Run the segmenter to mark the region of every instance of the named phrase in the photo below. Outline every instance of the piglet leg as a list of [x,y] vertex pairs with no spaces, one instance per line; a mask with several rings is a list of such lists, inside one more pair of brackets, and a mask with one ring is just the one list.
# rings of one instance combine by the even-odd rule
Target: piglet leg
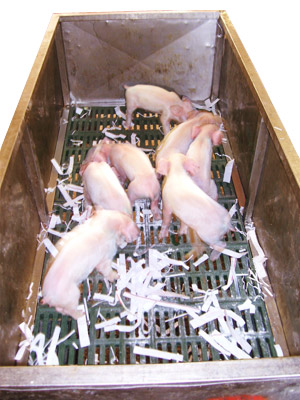
[[160,120],[162,124],[163,130],[163,134],[166,135],[170,130],[170,122],[169,115],[165,113],[162,113],[160,117]]
[[150,205],[151,211],[155,220],[161,220],[162,215],[161,210],[160,210],[158,205],[159,199],[153,199],[151,202],[151,207]]
[[210,255],[210,260],[215,261],[220,255],[225,248],[226,247],[226,243],[224,242],[220,242],[220,243],[212,245],[210,246],[214,249],[213,250]]
[[168,207],[164,204],[163,209],[163,214],[162,225],[161,230],[159,235],[159,239],[161,239],[168,236],[169,227],[172,219],[172,209]]
[[181,221],[180,226],[179,234],[184,235],[182,234],[187,234],[188,230],[188,226],[184,223]]
[[126,99],[126,120],[124,124],[125,128],[130,129],[132,121],[132,115],[135,109],[136,109],[136,105],[133,103],[127,98]]
[[66,300],[61,303],[64,303],[60,306],[55,306],[56,310],[61,313],[66,315],[70,315],[72,318],[77,319],[83,315],[83,311],[77,309],[79,301],[80,295],[80,291],[76,284],[72,283],[70,283],[68,287],[67,289],[66,287],[65,298]]
[[108,279],[111,282],[113,282],[118,279],[118,275],[117,272],[112,269],[111,265],[111,261],[106,261],[108,262],[98,264],[96,267],[96,270],[102,274],[104,278]]

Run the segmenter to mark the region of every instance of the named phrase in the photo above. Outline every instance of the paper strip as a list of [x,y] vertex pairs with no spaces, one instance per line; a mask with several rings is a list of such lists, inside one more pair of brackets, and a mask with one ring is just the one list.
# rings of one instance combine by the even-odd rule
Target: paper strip
[[90,325],[90,321],[88,307],[86,298],[84,296],[83,301],[84,309],[86,317],[87,323],[89,325]]
[[229,317],[233,319],[237,322],[238,326],[242,327],[243,326],[245,325],[245,322],[242,317],[241,317],[232,311],[230,310],[224,309],[224,313],[226,317]]
[[19,361],[21,360],[26,350],[30,344],[28,341],[25,341],[20,347],[16,354],[14,358],[14,360]]
[[29,293],[27,297],[26,296],[26,300],[29,300],[32,294],[32,288],[34,283],[32,281],[29,288]]
[[247,254],[247,251],[239,253],[231,250],[229,249],[223,249],[221,252],[226,255],[231,256],[229,257],[240,258]]
[[65,336],[57,342],[57,345],[59,345],[65,341],[75,333],[75,330],[74,329]]
[[61,237],[61,238],[65,236],[66,232],[60,232],[53,229],[51,229],[49,228],[47,232],[50,234],[52,234],[56,236]]
[[120,317],[114,317],[114,318],[107,320],[104,321],[100,323],[95,324],[95,328],[96,330],[99,329],[104,328],[110,325],[114,325],[121,321]]
[[57,256],[59,252],[58,251],[51,241],[47,238],[46,237],[43,241],[43,243],[47,249],[51,254],[54,258],[55,257]]
[[74,164],[74,156],[71,156],[69,160],[69,163],[68,168],[66,172],[64,172],[62,168],[53,157],[53,159],[51,159],[51,162],[54,167],[59,175],[70,175],[72,172]]
[[59,361],[57,355],[55,351],[57,346],[59,337],[61,330],[60,326],[56,326],[54,330],[53,337],[52,335],[51,341],[47,354],[46,365],[59,365]]
[[115,300],[114,297],[111,296],[98,293],[95,293],[93,296],[93,300],[98,301],[107,301],[109,303],[114,303]]
[[74,201],[70,196],[65,187],[61,184],[60,183],[57,187],[63,196],[66,201],[66,203],[64,205],[65,207],[68,206],[72,207],[74,205]]
[[79,339],[80,347],[86,347],[90,345],[90,340],[88,332],[88,328],[87,324],[86,317],[84,314],[83,316],[78,318],[77,320],[77,324],[79,336]]
[[278,357],[282,357],[284,356],[281,346],[279,344],[275,344],[274,346]]
[[238,306],[238,309],[241,311],[249,309],[250,313],[253,314],[255,313],[255,309],[256,309],[255,305],[253,304],[249,298],[244,302],[244,303]]
[[233,338],[242,348],[246,353],[250,354],[252,350],[252,346],[251,346],[240,332],[238,328],[234,329],[233,328],[230,324],[228,324],[230,331],[231,334]]
[[229,356],[232,354],[227,350],[225,349],[216,342],[213,337],[202,330],[199,331],[199,336],[202,336],[203,338],[204,339],[215,348],[222,354],[224,354],[225,356]]
[[230,160],[226,165],[223,178],[223,182],[230,183],[231,179],[232,173],[234,162],[234,160]]
[[208,259],[209,257],[207,254],[203,254],[194,264],[193,262],[194,266],[198,266],[199,265]]
[[83,193],[83,187],[78,185],[72,184],[66,184],[65,187],[68,191],[78,192],[79,193]]
[[262,280],[266,277],[267,277],[267,274],[265,269],[264,264],[267,259],[265,256],[264,252],[259,243],[258,240],[254,227],[246,227],[247,231],[247,238],[254,247],[256,252],[257,252],[257,255],[253,257],[253,262],[259,279]]
[[219,332],[215,330],[214,330],[212,334],[212,336],[217,343],[227,351],[229,352],[237,358],[240,359],[251,359],[251,357],[245,352],[238,347],[233,343],[227,339]]
[[237,260],[237,258],[233,258],[232,256],[231,260],[231,264],[229,272],[228,281],[226,285],[222,286],[222,290],[226,291],[230,287],[234,280],[235,271]]
[[141,320],[139,320],[133,325],[113,325],[105,327],[104,330],[105,332],[109,332],[114,330],[118,330],[120,332],[129,333],[133,331],[141,324]]
[[81,114],[83,110],[84,109],[80,107],[76,107],[75,112],[77,115],[81,115]]
[[37,365],[45,365],[44,360],[44,356],[43,358],[44,353],[45,335],[42,333],[40,333],[36,335],[32,341],[30,347],[30,353],[33,352],[35,352],[36,353],[37,361],[36,360]]
[[74,164],[74,156],[71,156],[69,159],[69,163],[67,171],[66,170],[66,175],[70,175],[72,173]]
[[199,313],[200,311],[198,308],[189,306],[187,305],[174,303],[157,300],[146,297],[145,297],[134,295],[130,293],[124,292],[124,297],[132,299],[133,298],[135,298],[142,301],[152,302],[156,305],[159,305],[164,307],[169,308],[187,311],[188,312]]
[[61,224],[61,219],[59,215],[53,214],[52,214],[49,225],[50,230],[51,229],[55,228],[56,225]]
[[224,311],[221,309],[211,309],[211,310],[194,319],[190,321],[190,323],[194,329],[195,329],[216,319],[224,316]]
[[[189,270],[189,266],[186,265],[183,261],[169,258],[166,254],[162,253],[155,249],[149,249],[149,260],[151,256],[151,258],[154,263],[157,262],[159,262],[161,261],[165,263],[165,265],[176,265],[181,266],[187,270]],[[156,257],[156,261],[155,260]]]
[[123,119],[126,119],[126,115],[120,110],[120,106],[116,106],[115,108],[115,112],[117,116]]
[[154,349],[139,347],[141,346],[135,346],[133,350],[134,355],[135,354],[153,357],[160,358],[168,360],[174,360],[180,362],[184,361],[183,360],[183,355],[163,351]]
[[30,329],[28,325],[24,322],[23,321],[20,325],[19,323],[19,327],[24,335],[25,335],[26,339],[30,342],[32,341],[34,337],[31,330]]
[[202,312],[207,312],[212,303],[216,309],[218,309],[220,308],[219,303],[217,299],[216,294],[218,294],[218,290],[210,290],[206,292],[205,297],[206,298],[202,307]]
[[50,160],[52,161],[51,162],[54,167],[59,175],[64,175],[64,173],[60,166],[54,158]]
[[83,143],[83,141],[81,140],[71,139],[71,143],[72,142],[74,146],[78,146],[78,147],[82,145]]
[[135,146],[140,142],[140,139],[138,138],[136,133],[132,133],[131,136],[131,144]]
[[258,241],[258,239],[256,233],[256,229],[252,227],[250,228],[246,226],[247,232],[247,239],[251,242],[259,256],[264,257],[265,257],[265,255]]
[[122,134],[116,134],[109,132],[105,130],[103,130],[102,133],[104,133],[106,137],[107,137],[111,139],[119,139],[117,138],[125,139],[126,137],[126,135]]
[[230,208],[229,213],[231,217],[237,212],[237,200],[238,202],[237,198],[236,200],[232,207]]

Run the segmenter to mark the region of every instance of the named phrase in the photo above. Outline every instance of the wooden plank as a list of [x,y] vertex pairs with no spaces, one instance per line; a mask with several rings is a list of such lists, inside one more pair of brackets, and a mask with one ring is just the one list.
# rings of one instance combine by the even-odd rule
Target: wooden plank
[[255,202],[258,190],[265,158],[267,148],[269,139],[269,134],[266,126],[262,118],[259,125],[256,145],[252,167],[250,179],[249,184],[249,189],[248,191],[249,195],[246,213],[245,218],[246,222],[250,221],[252,218]]

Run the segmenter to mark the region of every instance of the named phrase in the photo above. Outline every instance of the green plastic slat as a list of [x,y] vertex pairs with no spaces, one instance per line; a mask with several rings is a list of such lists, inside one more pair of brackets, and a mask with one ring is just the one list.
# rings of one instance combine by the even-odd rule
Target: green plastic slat
[[[38,304],[35,323],[34,333],[43,332],[46,337],[46,343],[50,339],[57,324],[61,327],[61,338],[74,329],[75,333],[58,347],[57,353],[61,365],[106,364],[166,363],[170,361],[132,354],[134,345],[183,354],[185,362],[194,362],[225,359],[198,334],[199,329],[194,330],[190,324],[190,317],[186,315],[174,320],[175,315],[184,314],[168,308],[156,307],[144,314],[144,324],[129,333],[114,331],[108,333],[94,328],[95,323],[102,321],[98,314],[99,306],[90,300],[88,303],[90,320],[89,333],[91,344],[88,348],[80,349],[76,321],[69,317],[61,315],[46,305]],[[143,148],[155,149],[164,137],[158,129],[160,123],[157,115],[137,110],[133,117],[134,128],[128,131],[122,127],[122,120],[118,118],[113,107],[98,107],[85,107],[80,115],[76,114],[76,107],[70,107],[69,117],[61,163],[68,165],[70,155],[74,155],[74,168],[70,182],[78,185],[82,183],[79,173],[80,165],[90,148],[104,136],[102,130],[106,127],[118,126],[122,130],[112,131],[117,134],[121,133],[126,135],[125,141],[130,141],[132,132],[136,133],[140,140],[138,145]],[[274,340],[265,305],[260,293],[246,274],[249,268],[254,268],[251,258],[243,257],[237,261],[236,272],[242,275],[237,277],[237,287],[233,283],[227,291],[219,289],[218,299],[221,307],[231,309],[245,320],[243,331],[245,339],[250,343],[253,349],[250,355],[254,357],[275,357]],[[191,305],[202,304],[203,301],[192,297],[192,283],[202,290],[215,289],[227,283],[230,266],[230,257],[222,254],[215,262],[208,260],[199,266],[194,266],[192,259],[186,263],[191,267],[188,271],[179,266],[173,267],[172,273],[185,272],[184,276],[170,278],[166,279],[166,290],[190,296],[189,300],[176,299],[177,302]],[[179,235],[179,221],[175,220],[171,223],[169,237],[159,241],[160,226],[142,214],[143,209],[149,209],[150,203],[147,199],[135,203],[134,210],[135,220],[142,233],[138,250],[142,253],[151,246],[162,252],[171,249],[170,257],[180,260],[185,260],[185,256],[191,248],[189,235]],[[218,189],[219,201],[228,211],[237,200],[233,184],[222,183],[222,179],[227,160],[222,146],[216,146],[213,150],[212,173]],[[245,233],[231,232],[224,237],[228,248],[235,251],[245,249],[251,254],[246,238],[242,216],[237,212],[232,219],[232,224]],[[82,295],[80,301],[90,293],[92,298],[94,293],[108,294],[108,289],[100,274],[94,273],[81,286]],[[57,189],[53,211],[60,216],[63,222],[55,228],[60,231],[65,231],[72,215],[71,211],[61,208],[65,201]],[[123,310],[120,304],[111,307],[102,301],[100,311],[104,318],[118,317]],[[248,297],[256,307],[255,314],[250,314],[249,310],[239,311],[238,306],[244,302]],[[200,327],[209,333],[220,326],[215,321]],[[131,244],[119,252],[132,257],[136,244]],[[154,166],[155,155],[150,153],[149,158]],[[53,235],[49,237],[54,243],[59,239]],[[147,259],[147,252],[138,257]],[[48,254],[43,265],[46,270]],[[123,317],[122,324],[130,323]],[[82,142],[79,146],[75,145],[78,140]],[[74,227],[77,223],[71,223],[70,228]],[[116,292],[113,284],[112,295]],[[78,193],[70,194],[76,197]]]

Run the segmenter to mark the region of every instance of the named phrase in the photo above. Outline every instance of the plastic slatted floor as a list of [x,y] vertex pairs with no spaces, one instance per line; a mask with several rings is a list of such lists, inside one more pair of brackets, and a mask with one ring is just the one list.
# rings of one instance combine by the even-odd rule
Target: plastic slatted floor
[[[57,347],[60,365],[77,364],[106,364],[117,363],[123,364],[173,362],[146,356],[134,355],[133,350],[134,345],[183,354],[184,362],[193,362],[224,359],[224,357],[199,335],[199,329],[193,329],[189,322],[190,317],[186,315],[178,319],[172,319],[179,313],[175,310],[157,306],[144,314],[144,322],[132,332],[126,333],[117,331],[105,332],[94,328],[95,323],[103,321],[97,316],[98,308],[92,300],[88,302],[90,322],[89,328],[90,346],[80,349],[76,321],[67,316],[63,316],[47,306],[38,305],[35,323],[34,334],[43,332],[47,340],[51,338],[56,324],[61,327],[61,338],[73,330],[77,332]],[[195,268],[192,259],[186,263],[191,268],[187,271],[179,266],[173,268],[173,272],[184,272],[183,276],[175,277],[167,280],[166,290],[190,296],[190,300],[171,300],[193,305],[202,303],[192,297],[192,284],[203,290],[218,289],[218,300],[221,307],[232,310],[244,319],[243,335],[252,347],[251,357],[276,357],[272,333],[264,302],[259,291],[248,276],[249,267],[253,268],[252,260],[248,257],[239,258],[236,269],[237,274],[246,274],[246,276],[238,276],[236,283],[231,285],[227,291],[221,290],[221,286],[227,283],[230,266],[230,257],[222,254],[214,263],[209,260]],[[79,173],[80,165],[90,147],[104,137],[103,129],[115,126],[122,129],[110,131],[116,134],[126,134],[126,140],[130,141],[132,132],[136,133],[140,141],[138,145],[143,148],[156,149],[163,137],[159,130],[159,117],[139,110],[142,114],[136,112],[133,122],[135,127],[128,131],[122,127],[122,119],[117,117],[114,107],[85,107],[79,116],[74,107],[70,111],[61,164],[69,162],[69,157],[74,155],[74,169],[69,181],[80,186],[81,180]],[[149,209],[149,200],[136,201],[134,209],[134,217],[141,231],[139,250],[147,261],[147,249],[152,246],[161,252],[171,248],[170,257],[185,261],[185,255],[191,249],[189,235],[178,235],[179,221],[173,221],[168,239],[158,240],[160,225],[147,215],[140,212],[144,209]],[[233,185],[222,182],[226,161],[223,146],[213,148],[212,173],[218,188],[219,201],[228,211],[235,202],[236,197]],[[107,294],[107,288],[100,274],[93,274],[88,278],[89,288],[86,280],[81,286],[82,296],[87,297],[90,290],[91,297],[96,293]],[[226,237],[227,248],[236,251],[247,249],[250,256],[250,248],[243,234],[231,231]],[[65,201],[57,189],[53,211],[61,216],[63,223],[55,228],[64,232],[73,212],[60,207]],[[123,309],[119,303],[115,307],[101,302],[101,315],[107,319],[119,316]],[[255,314],[250,314],[249,310],[239,311],[238,306],[248,298],[256,305]],[[238,211],[233,217],[233,223],[240,230],[245,232],[241,216]],[[136,244],[134,243],[119,251],[128,257],[133,255]],[[216,320],[201,327],[208,333],[219,327]],[[155,153],[149,153],[150,160],[154,162]],[[58,237],[49,235],[54,244]],[[125,318],[119,323],[130,324]],[[71,198],[79,194],[70,192]],[[47,263],[48,255],[45,256],[45,268]],[[70,228],[74,226],[72,221]]]

